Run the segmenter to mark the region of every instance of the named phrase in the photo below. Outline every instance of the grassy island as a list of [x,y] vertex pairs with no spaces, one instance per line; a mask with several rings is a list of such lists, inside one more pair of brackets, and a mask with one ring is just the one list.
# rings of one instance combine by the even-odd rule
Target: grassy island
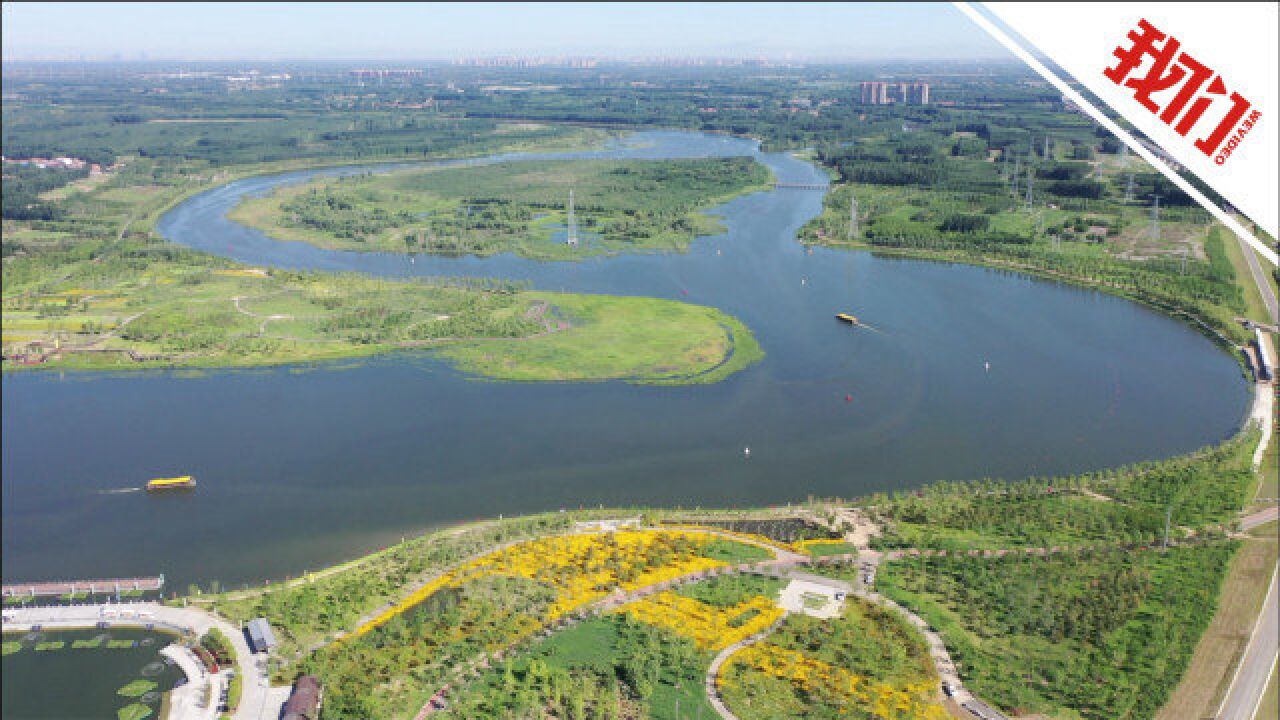
[[[333,249],[484,256],[505,252],[541,260],[571,260],[590,256],[641,251],[684,251],[695,237],[718,231],[718,221],[702,212],[738,195],[766,188],[772,179],[768,170],[748,157],[668,160],[540,160],[457,168],[440,167],[323,180],[278,189],[266,197],[244,200],[231,214],[232,219],[261,230],[278,239],[306,242]],[[572,189],[581,243],[576,247],[566,244],[568,197]]]

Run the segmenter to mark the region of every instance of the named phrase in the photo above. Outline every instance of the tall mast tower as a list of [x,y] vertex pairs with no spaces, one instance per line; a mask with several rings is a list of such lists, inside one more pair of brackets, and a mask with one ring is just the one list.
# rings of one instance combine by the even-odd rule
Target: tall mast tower
[[571,188],[569,195],[568,206],[567,229],[567,239],[566,241],[569,246],[577,246],[579,243],[577,226],[574,205],[574,192]]
[[1151,214],[1151,227],[1150,232],[1152,240],[1157,241],[1160,239],[1159,203],[1160,195],[1153,195],[1153,202]]

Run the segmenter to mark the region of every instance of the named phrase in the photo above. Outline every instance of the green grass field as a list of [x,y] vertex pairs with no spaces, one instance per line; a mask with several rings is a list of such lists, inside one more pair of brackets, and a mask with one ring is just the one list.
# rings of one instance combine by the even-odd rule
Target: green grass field
[[[328,248],[386,252],[490,255],[505,252],[542,260],[569,260],[627,252],[668,252],[685,250],[696,236],[720,231],[719,222],[701,212],[739,195],[768,187],[771,177],[767,168],[747,158],[715,158],[707,159],[647,161],[565,160],[529,161],[474,167],[417,169],[318,181],[278,189],[264,198],[245,199],[229,217],[281,240],[305,242]],[[569,191],[575,193],[575,211],[582,241],[576,248],[564,242]]]

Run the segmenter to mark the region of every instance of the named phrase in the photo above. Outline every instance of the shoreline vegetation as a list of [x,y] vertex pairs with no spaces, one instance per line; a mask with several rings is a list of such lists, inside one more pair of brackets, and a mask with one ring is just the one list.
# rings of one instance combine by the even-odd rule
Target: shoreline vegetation
[[[301,671],[320,674],[342,712],[378,717],[409,717],[445,684],[465,709],[505,707],[528,688],[542,704],[559,702],[544,692],[548,672],[586,662],[597,668],[583,701],[647,708],[657,717],[674,717],[666,706],[705,670],[711,658],[698,638],[719,637],[699,623],[755,628],[780,584],[748,575],[696,575],[725,563],[757,562],[762,550],[795,552],[854,536],[842,513],[853,507],[882,531],[869,545],[882,553],[883,592],[931,620],[984,698],[1004,707],[1102,720],[1117,701],[1143,708],[1133,717],[1147,717],[1172,693],[1215,606],[1223,569],[1240,545],[1229,533],[1256,483],[1249,456],[1258,431],[1247,429],[1223,444],[1165,460],[1065,477],[935,484],[918,491],[754,509],[621,508],[559,511],[441,528],[345,563],[260,587],[202,595],[196,587],[183,599],[235,621],[268,616],[281,641],[274,678],[284,683]],[[826,625],[804,618],[789,620],[781,634],[731,664],[724,695],[735,711],[819,711],[849,684],[905,702],[924,702],[931,685],[915,631],[883,617],[873,606],[856,604],[841,622],[853,623],[832,646]],[[685,647],[639,684],[607,670],[639,662],[622,638],[639,634],[658,644]],[[592,599],[609,595],[610,582],[635,587],[692,572],[676,591],[617,606],[621,616],[589,609]],[[861,572],[851,564],[868,549],[850,544],[836,558],[810,552],[816,571],[857,585]],[[1105,666],[1119,667],[1098,686],[1084,678],[1068,688],[1047,678]],[[1034,584],[1042,571],[1065,577],[1052,593]],[[1114,653],[1147,646],[1135,664],[1120,664]],[[893,672],[862,664],[869,657],[896,658]],[[816,685],[792,696],[789,672]],[[1165,511],[1173,507],[1169,548],[1162,547]],[[942,586],[922,581],[925,570],[948,578]],[[1205,582],[1192,586],[1179,581],[1189,573]],[[1116,592],[1131,599],[1119,605],[1109,603]],[[475,662],[493,656],[488,671]],[[1007,624],[1010,634],[989,634]]]
[[[23,228],[6,220],[4,318],[5,371],[46,368],[96,370],[245,368],[356,359],[397,351],[447,349],[439,355],[465,373],[496,380],[543,381],[621,380],[636,383],[678,384],[715,382],[763,357],[759,346],[741,321],[715,309],[666,300],[530,292],[515,282],[475,280],[382,281],[361,276],[290,272],[248,266],[158,240],[153,225],[166,210],[199,193],[241,178],[341,162],[287,161],[155,180],[140,159],[82,192],[63,192],[58,202],[69,204],[68,218]],[[514,148],[557,150],[597,144],[608,134],[576,128],[542,146],[521,140]],[[104,203],[112,213],[88,212],[92,202]]]
[[[317,181],[275,189],[263,198],[245,198],[227,217],[278,240],[303,242],[327,249],[482,256],[509,253],[534,260],[573,260],[632,252],[684,252],[695,238],[724,230],[716,218],[704,212],[739,196],[769,188],[773,180],[767,168],[746,157],[660,160],[529,160],[459,168],[419,168]],[[573,191],[580,244],[572,247],[565,242],[568,195]]]

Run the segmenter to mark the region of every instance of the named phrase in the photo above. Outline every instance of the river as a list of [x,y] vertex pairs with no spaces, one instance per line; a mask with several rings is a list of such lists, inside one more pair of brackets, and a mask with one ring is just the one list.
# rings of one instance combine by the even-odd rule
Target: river
[[[173,589],[216,579],[229,586],[315,569],[433,526],[487,516],[595,505],[748,506],[911,488],[931,481],[1076,472],[1173,455],[1222,440],[1237,430],[1250,396],[1233,357],[1184,324],[1116,296],[991,269],[876,257],[869,253],[801,248],[794,234],[820,210],[823,190],[783,189],[740,197],[717,209],[728,231],[698,240],[687,254],[631,255],[564,263],[535,262],[512,256],[451,258],[344,252],[273,240],[224,218],[242,196],[345,168],[246,179],[197,195],[165,214],[157,228],[169,240],[257,265],[357,271],[386,276],[485,276],[527,280],[539,289],[653,296],[712,305],[737,315],[756,333],[766,360],[716,385],[667,388],[608,383],[529,384],[474,381],[423,354],[399,354],[361,362],[247,371],[6,374],[3,381],[3,557],[6,579],[166,574]],[[785,182],[826,182],[819,168],[786,154],[767,154],[749,140],[674,132],[645,132],[605,150],[558,157],[681,157],[752,154]],[[200,478],[197,492],[163,497],[119,491],[156,476],[189,473]],[[858,314],[878,330],[855,330],[832,319],[841,310]]]

